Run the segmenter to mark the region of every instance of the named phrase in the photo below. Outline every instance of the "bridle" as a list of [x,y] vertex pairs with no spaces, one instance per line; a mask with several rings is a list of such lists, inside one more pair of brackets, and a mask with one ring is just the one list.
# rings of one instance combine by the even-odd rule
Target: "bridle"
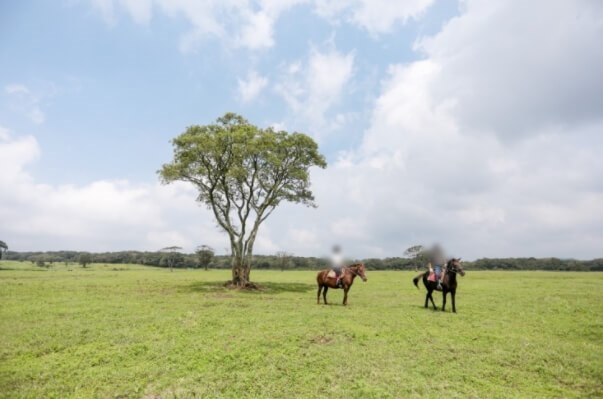
[[[458,270],[456,265],[452,262],[448,262],[447,261],[446,269],[446,273],[456,274],[460,273],[460,270]],[[448,263],[451,265],[449,267]]]
[[356,265],[348,266],[347,268],[354,276],[358,276],[362,278],[362,276],[357,270],[358,267],[360,267],[360,264]]

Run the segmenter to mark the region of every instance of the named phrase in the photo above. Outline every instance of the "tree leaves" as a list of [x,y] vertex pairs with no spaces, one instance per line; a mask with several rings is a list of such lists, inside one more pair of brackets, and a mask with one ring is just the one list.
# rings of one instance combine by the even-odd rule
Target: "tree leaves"
[[309,168],[314,167],[326,168],[326,162],[314,140],[305,134],[258,128],[239,115],[228,113],[216,120],[215,124],[190,126],[184,133],[172,140],[175,158],[158,171],[161,181],[166,184],[176,181],[185,181],[194,184],[198,191],[197,200],[207,205],[213,212],[219,226],[229,234],[234,257],[251,256],[254,242],[260,225],[282,201],[304,204],[308,206],[316,206],[310,187]]

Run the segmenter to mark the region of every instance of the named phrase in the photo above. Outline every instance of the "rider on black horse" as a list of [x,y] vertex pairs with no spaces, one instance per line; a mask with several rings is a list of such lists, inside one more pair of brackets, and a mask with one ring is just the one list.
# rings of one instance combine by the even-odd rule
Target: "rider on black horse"
[[439,244],[435,244],[429,251],[428,258],[428,267],[430,272],[429,279],[433,281],[437,281],[438,284],[436,289],[441,291],[445,272],[446,259],[442,248]]

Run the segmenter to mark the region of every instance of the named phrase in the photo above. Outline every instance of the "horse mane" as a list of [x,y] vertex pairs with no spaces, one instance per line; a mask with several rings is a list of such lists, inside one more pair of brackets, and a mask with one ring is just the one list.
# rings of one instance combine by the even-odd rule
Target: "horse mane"
[[348,267],[352,268],[350,267],[358,267],[364,264],[361,262],[358,263],[355,263],[348,266]]

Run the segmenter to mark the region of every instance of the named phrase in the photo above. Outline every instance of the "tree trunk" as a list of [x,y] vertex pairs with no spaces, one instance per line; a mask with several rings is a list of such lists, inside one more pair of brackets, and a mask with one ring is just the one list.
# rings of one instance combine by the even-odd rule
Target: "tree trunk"
[[246,257],[238,256],[234,256],[232,266],[232,285],[238,287],[245,287],[249,286],[250,280],[250,273],[251,265],[249,259]]

